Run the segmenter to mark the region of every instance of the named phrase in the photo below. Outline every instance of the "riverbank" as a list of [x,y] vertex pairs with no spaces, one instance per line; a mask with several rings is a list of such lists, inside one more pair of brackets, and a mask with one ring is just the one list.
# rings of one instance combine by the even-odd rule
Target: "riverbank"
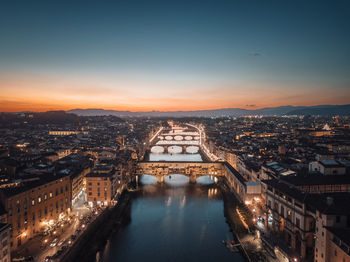
[[118,233],[124,223],[127,223],[130,219],[130,210],[131,206],[130,203],[131,197],[130,192],[124,191],[120,197],[117,205],[113,207],[106,208],[103,212],[84,232],[60,261],[65,262],[76,261],[93,262],[96,260],[96,256],[97,252],[102,251],[106,244],[108,238],[113,234]]
[[[222,194],[224,203],[224,213],[227,222],[233,235],[236,239],[241,245],[239,249],[241,253],[245,258],[249,262],[263,262],[268,261],[265,253],[266,253],[262,247],[260,239],[256,238],[255,233],[256,230],[250,212],[243,203],[241,203],[231,191],[224,181],[221,181],[219,184]],[[237,211],[241,210],[241,218]],[[243,217],[244,223],[242,220]]]

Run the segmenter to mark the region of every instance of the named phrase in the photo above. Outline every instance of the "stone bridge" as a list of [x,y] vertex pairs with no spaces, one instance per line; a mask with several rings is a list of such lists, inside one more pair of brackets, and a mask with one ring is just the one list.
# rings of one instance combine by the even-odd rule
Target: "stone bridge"
[[148,161],[146,162],[138,162],[137,174],[141,175],[145,174],[155,176],[159,182],[163,182],[165,177],[172,174],[181,174],[189,177],[190,182],[196,182],[196,179],[201,176],[225,176],[225,169],[222,162],[184,162],[162,161]]
[[189,177],[191,183],[195,183],[197,178],[203,176],[210,176],[221,177],[225,179],[230,189],[237,197],[241,201],[248,200],[255,196],[259,196],[261,193],[261,187],[260,183],[253,182],[249,182],[236,170],[232,166],[226,162],[193,162],[149,161],[140,161],[138,165],[136,172],[137,175],[148,175],[155,176],[159,182],[163,182],[165,177],[172,174],[181,174]]

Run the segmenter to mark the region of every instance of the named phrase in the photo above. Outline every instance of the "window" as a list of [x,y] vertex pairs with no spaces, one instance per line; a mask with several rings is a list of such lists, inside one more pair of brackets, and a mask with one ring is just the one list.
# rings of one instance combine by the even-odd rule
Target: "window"
[[92,194],[92,192],[89,192],[89,196],[93,195]]
[[53,197],[53,193],[51,191],[49,194],[50,199],[51,198]]
[[45,200],[47,200],[47,194],[45,192],[44,199]]
[[298,208],[302,208],[302,204],[298,202],[295,201],[295,206],[300,207]]
[[35,200],[33,198],[31,202],[32,204],[33,207],[35,204]]
[[300,228],[300,219],[298,218],[296,218],[296,226]]
[[38,197],[38,203],[41,203],[41,197]]
[[337,250],[335,248],[334,252],[334,256],[337,256]]
[[63,187],[60,188],[60,192],[62,195],[63,191]]

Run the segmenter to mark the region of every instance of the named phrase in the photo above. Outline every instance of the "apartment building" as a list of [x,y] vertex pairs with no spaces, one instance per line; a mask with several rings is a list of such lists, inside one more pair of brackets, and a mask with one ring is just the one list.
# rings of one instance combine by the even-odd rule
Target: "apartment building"
[[124,188],[124,183],[121,169],[117,169],[112,166],[104,166],[103,168],[99,167],[95,168],[91,173],[87,174],[85,178],[87,199],[88,204],[92,207],[97,205],[98,206],[107,206],[111,205]]
[[0,223],[0,262],[11,262],[10,247],[10,236],[11,228],[9,224],[6,224]]
[[0,190],[1,200],[7,214],[7,222],[12,225],[11,242],[11,248],[16,249],[31,238],[37,233],[41,231],[44,231],[49,223],[51,224],[60,219],[70,212],[71,208],[71,182],[70,177],[64,174],[49,174],[32,181],[23,183],[16,187],[4,188]]

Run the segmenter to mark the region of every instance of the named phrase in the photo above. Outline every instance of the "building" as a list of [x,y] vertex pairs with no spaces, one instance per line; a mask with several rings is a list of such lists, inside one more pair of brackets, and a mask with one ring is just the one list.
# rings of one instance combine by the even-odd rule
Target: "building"
[[350,198],[350,193],[346,193],[342,193],[320,194],[322,195],[313,194],[312,203],[309,203],[315,206],[315,219],[316,223],[315,236],[315,250],[314,261],[316,262],[350,261],[349,244],[350,236],[343,233],[350,232],[350,206],[346,204]]
[[7,213],[7,222],[12,225],[11,244],[11,249],[16,249],[38,233],[47,229],[48,225],[55,223],[57,220],[61,219],[71,211],[71,184],[70,177],[64,174],[59,174],[55,175],[51,174],[44,175],[36,180],[21,184],[17,187],[5,188],[0,189],[1,201]]
[[[338,228],[327,228],[328,241],[326,244],[327,248],[328,260],[325,261],[340,262],[350,262],[350,229]],[[320,260],[314,260],[317,262]]]
[[[319,262],[348,261],[349,257],[349,237],[343,234],[340,234],[341,230],[348,230],[350,227],[350,206],[345,204],[350,200],[350,192],[330,193],[310,193],[301,190],[296,186],[282,180],[272,179],[263,181],[266,185],[266,208],[267,216],[265,220],[265,225],[279,240],[278,247],[289,246],[295,254],[305,260]],[[270,217],[271,223],[268,222]]]
[[[266,212],[265,225],[280,241],[288,246],[299,256],[304,259],[312,259],[314,252],[314,242],[315,220],[305,202],[305,195],[295,187],[277,180],[278,179],[263,180],[263,182],[266,186],[265,199],[266,197]],[[271,224],[268,224],[269,218],[273,218]]]
[[106,166],[98,168],[100,167],[95,168],[94,171],[86,175],[85,179],[86,181],[86,190],[87,200],[88,204],[92,207],[97,205],[100,206],[108,206],[114,203],[118,195],[120,195],[124,188],[124,183],[121,170],[117,170],[111,166]]
[[10,234],[11,228],[9,224],[6,224],[0,223],[0,262],[11,262],[10,247]]
[[53,131],[49,131],[49,135],[60,136],[65,136],[81,134],[87,135],[88,133],[88,131],[80,131],[64,130],[51,130]]
[[346,172],[346,168],[343,164],[338,161],[334,160],[325,160],[321,161],[318,161],[310,162],[309,167],[309,171],[312,172],[318,172],[324,175],[344,175]]

